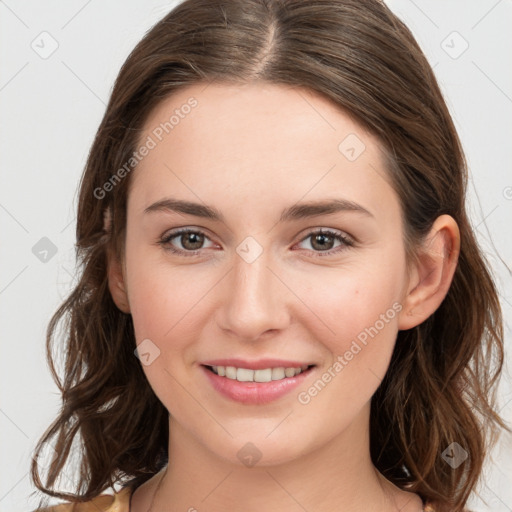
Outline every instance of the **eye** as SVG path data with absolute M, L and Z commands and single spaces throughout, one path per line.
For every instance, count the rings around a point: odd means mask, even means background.
M 320 257 L 331 256 L 340 252 L 354 245 L 354 242 L 348 237 L 340 232 L 327 229 L 320 229 L 309 233 L 301 242 L 302 243 L 309 239 L 311 240 L 310 245 L 312 248 L 315 257 Z M 333 244 L 337 241 L 341 243 L 335 248 L 333 248 Z
M 198 254 L 203 247 L 205 240 L 210 240 L 203 231 L 187 228 L 182 228 L 169 232 L 157 242 L 165 249 L 173 253 L 185 256 L 194 256 Z M 310 232 L 300 243 L 302 243 L 311 238 L 310 246 L 312 248 L 307 250 L 313 251 L 315 257 L 320 257 L 331 256 L 340 252 L 354 245 L 352 239 L 340 232 L 327 229 L 320 229 Z M 182 248 L 174 246 L 173 241 L 175 238 Z M 334 245 L 337 240 L 339 244 L 337 247 Z
M 191 228 L 182 228 L 173 231 L 167 234 L 158 242 L 164 249 L 174 253 L 186 256 L 193 256 L 198 254 L 199 250 L 203 248 L 204 241 L 210 239 L 202 231 L 190 229 Z M 171 242 L 177 238 L 178 243 L 180 243 L 182 248 L 177 247 Z

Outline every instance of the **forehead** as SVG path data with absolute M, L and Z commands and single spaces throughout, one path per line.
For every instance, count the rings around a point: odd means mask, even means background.
M 328 99 L 302 88 L 264 83 L 241 85 L 215 84 L 193 84 L 179 91 L 159 104 L 148 117 L 140 141 L 152 140 L 154 146 L 140 162 L 132 176 L 133 195 L 139 209 L 162 197 L 165 191 L 191 200 L 204 199 L 209 203 L 216 202 L 238 207 L 241 203 L 233 197 L 244 197 L 246 206 L 259 197 L 259 205 L 266 197 L 270 204 L 341 196 L 364 203 L 377 215 L 379 207 L 386 208 L 386 202 L 397 201 L 384 168 L 378 140 Z

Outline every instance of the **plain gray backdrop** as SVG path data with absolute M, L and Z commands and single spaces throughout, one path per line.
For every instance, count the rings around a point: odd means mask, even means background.
M 37 502 L 30 494 L 35 488 L 29 479 L 29 464 L 36 441 L 57 414 L 61 399 L 45 361 L 45 331 L 50 318 L 71 288 L 74 277 L 74 243 L 76 192 L 85 161 L 120 66 L 144 33 L 176 4 L 161 0 L 136 0 L 122 1 L 74 0 L 66 2 L 0 0 L 0 148 L 1 162 L 0 213 L 1 231 L 0 254 L 1 367 L 0 406 L 0 512 L 32 511 Z M 511 223 L 512 219 L 512 29 L 512 0 L 388 0 L 388 5 L 409 26 L 433 66 L 460 135 L 469 164 L 470 177 L 468 207 L 480 243 L 496 276 L 506 323 L 506 344 L 510 346 L 512 309 L 511 276 L 505 265 L 512 269 Z M 512 512 L 512 436 L 504 434 L 487 465 L 480 489 L 482 499 L 475 496 L 471 502 L 473 511 Z M 500 387 L 500 413 L 512 423 L 512 380 L 507 372 Z M 506 372 L 510 371 L 510 350 Z

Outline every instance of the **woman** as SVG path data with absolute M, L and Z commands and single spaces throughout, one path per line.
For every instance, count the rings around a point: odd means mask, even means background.
M 478 480 L 492 434 L 505 425 L 494 409 L 494 391 L 503 361 L 503 326 L 496 289 L 477 244 L 465 210 L 466 166 L 460 142 L 432 71 L 409 30 L 378 0 L 342 0 L 299 2 L 281 0 L 235 1 L 185 0 L 149 31 L 123 65 L 92 148 L 81 184 L 77 221 L 77 248 L 82 270 L 80 283 L 53 317 L 48 330 L 48 351 L 58 323 L 68 318 L 65 378 L 60 382 L 50 359 L 51 368 L 63 394 L 63 410 L 36 447 L 36 454 L 56 435 L 55 456 L 45 483 L 40 480 L 36 455 L 31 473 L 36 486 L 48 495 L 84 504 L 84 510 L 156 511 L 161 510 L 299 510 L 462 511 Z M 76 494 L 54 489 L 77 433 L 83 442 Z M 100 494 L 117 482 L 124 487 L 112 497 Z M 496 365 L 488 366 L 488 354 L 494 354 Z M 55 510 L 72 510 L 66 503 Z

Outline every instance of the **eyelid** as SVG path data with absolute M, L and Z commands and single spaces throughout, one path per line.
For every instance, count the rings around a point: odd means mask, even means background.
M 178 237 L 183 234 L 193 233 L 203 235 L 206 240 L 207 238 L 210 242 L 215 243 L 207 233 L 207 229 L 191 226 L 176 228 L 169 230 L 161 236 L 157 242 L 157 244 L 161 245 L 164 249 L 174 253 L 183 255 L 188 256 L 193 256 L 201 252 L 204 248 L 193 251 L 187 251 L 180 249 L 174 248 L 170 243 L 174 238 Z
M 306 240 L 316 234 L 322 234 L 330 236 L 341 242 L 339 243 L 342 244 L 335 248 L 324 251 L 305 250 L 313 255 L 313 257 L 323 257 L 327 258 L 331 257 L 335 257 L 354 246 L 356 243 L 354 237 L 340 230 L 322 227 L 316 227 L 314 228 L 310 228 L 306 234 L 296 243 L 300 243 Z
M 317 233 L 332 234 L 343 238 L 355 244 L 358 240 L 356 238 L 345 231 L 339 229 L 322 226 L 316 226 L 318 227 L 309 228 L 299 241 L 302 241 L 313 234 Z

